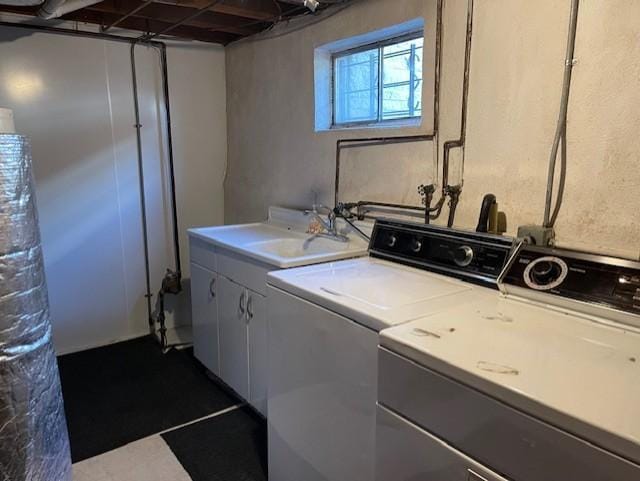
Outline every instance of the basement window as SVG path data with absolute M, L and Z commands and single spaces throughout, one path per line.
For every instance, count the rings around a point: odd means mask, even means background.
M 332 102 L 333 108 L 332 128 L 340 128 L 364 125 L 373 125 L 422 118 L 422 83 L 424 34 L 420 31 L 355 48 L 334 53 L 332 57 L 333 77 Z
M 436 22 L 419 17 L 380 29 L 336 40 L 314 48 L 314 84 L 315 132 L 324 132 L 347 129 L 363 129 L 367 128 L 384 129 L 412 127 L 422 127 L 425 132 L 433 131 L 434 127 L 435 110 Z M 426 2 L 425 12 L 428 18 L 437 18 L 437 2 Z

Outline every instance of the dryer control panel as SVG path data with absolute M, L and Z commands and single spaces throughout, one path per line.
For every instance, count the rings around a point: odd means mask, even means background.
M 492 287 L 497 287 L 497 280 L 502 270 L 514 241 L 508 237 L 471 232 L 423 224 L 385 220 L 378 220 L 375 225 L 369 247 L 369 251 L 371 256 L 385 259 Z
M 546 293 L 565 298 L 597 304 L 640 315 L 640 262 L 568 250 L 526 246 L 519 253 L 510 266 L 504 280 L 504 284 Z

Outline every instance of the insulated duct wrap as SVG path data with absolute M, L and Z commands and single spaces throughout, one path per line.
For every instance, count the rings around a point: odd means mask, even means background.
M 58 371 L 55 354 L 52 346 L 48 302 L 32 176 L 29 140 L 21 135 L 0 134 L 0 481 L 71 481 L 71 464 L 68 438 Z

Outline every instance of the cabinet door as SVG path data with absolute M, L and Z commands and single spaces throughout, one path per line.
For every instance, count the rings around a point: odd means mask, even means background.
M 218 317 L 217 312 L 217 274 L 210 271 L 196 264 L 191 263 L 191 287 L 192 321 L 194 352 L 195 357 L 208 369 L 215 374 L 219 375 Z
M 244 398 L 248 399 L 249 395 L 248 378 L 248 333 L 246 311 L 248 297 L 247 290 L 243 287 L 221 276 L 218 281 L 218 303 L 220 347 L 220 378 Z
M 265 416 L 267 415 L 267 334 L 266 297 L 248 290 L 247 313 L 249 338 L 249 400 L 252 406 Z

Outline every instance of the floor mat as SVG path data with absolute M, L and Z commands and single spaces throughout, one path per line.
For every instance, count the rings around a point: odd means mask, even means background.
M 245 407 L 163 434 L 162 436 L 193 481 L 228 481 L 232 480 L 253 481 L 266 481 L 268 476 L 267 467 L 267 432 L 266 421 L 258 416 L 250 409 Z
M 122 446 L 128 443 L 216 412 L 231 406 L 239 402 L 237 398 L 210 380 L 202 367 L 189 351 L 173 350 L 163 355 L 157 343 L 149 336 L 99 348 L 62 356 L 58 360 L 73 462 L 77 462 Z

